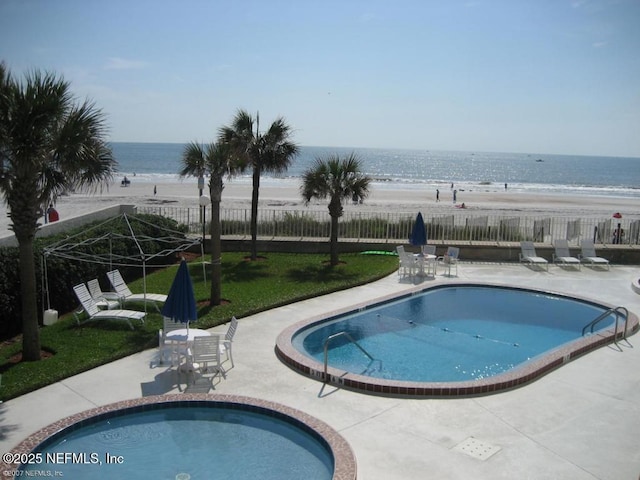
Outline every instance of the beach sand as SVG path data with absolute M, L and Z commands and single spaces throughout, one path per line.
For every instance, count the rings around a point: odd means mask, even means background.
M 457 206 L 464 202 L 466 209 L 457 208 L 452 199 L 452 192 L 448 186 L 440 189 L 440 201 L 436 202 L 436 193 L 434 189 L 415 184 L 395 184 L 375 183 L 371 186 L 369 197 L 361 204 L 353 205 L 351 201 L 345 202 L 345 212 L 403 213 L 414 214 L 419 211 L 428 216 L 459 214 L 470 216 L 568 217 L 608 219 L 616 212 L 620 212 L 625 220 L 640 220 L 640 197 L 614 197 L 524 192 L 513 189 L 506 191 L 495 186 L 463 190 L 457 190 Z M 55 206 L 63 220 L 115 205 L 122 204 L 142 206 L 197 207 L 199 195 L 195 178 L 161 183 L 138 182 L 133 178 L 130 187 L 121 187 L 119 182 L 114 182 L 109 188 L 97 193 L 76 193 L 58 198 Z M 306 206 L 299 192 L 299 181 L 292 179 L 278 179 L 264 178 L 260 190 L 260 208 L 273 209 L 327 211 L 328 201 L 314 200 Z M 251 179 L 243 178 L 225 181 L 221 209 L 249 209 L 251 201 Z M 7 209 L 5 204 L 0 205 L 0 237 L 10 235 Z M 157 191 L 154 196 L 154 185 Z

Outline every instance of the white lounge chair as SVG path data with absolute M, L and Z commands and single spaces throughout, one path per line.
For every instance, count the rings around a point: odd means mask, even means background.
M 165 303 L 167 299 L 167 295 L 154 293 L 147 293 L 133 294 L 125 282 L 118 269 L 106 273 L 113 289 L 123 304 L 129 302 L 150 302 L 159 310 L 158 304 Z
M 581 253 L 579 257 L 582 263 L 593 267 L 598 266 L 605 266 L 609 271 L 610 267 L 609 261 L 605 258 L 597 256 L 594 245 L 593 241 L 588 239 L 584 239 L 581 243 Z
M 397 246 L 396 248 L 399 259 L 399 264 L 398 275 L 404 276 L 408 275 L 411 277 L 416 273 L 419 266 L 418 265 L 414 256 L 410 253 L 406 252 L 403 246 Z
M 565 266 L 576 267 L 580 270 L 581 264 L 580 260 L 576 257 L 571 256 L 567 239 L 557 239 L 553 242 L 555 251 L 553 255 L 553 262 L 561 266 Z
M 548 261 L 544 258 L 537 255 L 533 242 L 529 241 L 522 241 L 521 243 L 520 262 L 532 267 L 535 266 L 544 266 L 548 272 Z
M 442 264 L 445 269 L 447 269 L 447 275 L 451 277 L 451 268 L 455 266 L 455 277 L 458 273 L 457 269 L 459 253 L 459 247 L 448 247 L 446 254 L 437 258 L 436 261 L 437 264 Z
M 79 314 L 84 310 L 89 317 L 88 321 L 104 319 L 109 320 L 125 320 L 133 331 L 133 326 L 130 320 L 139 320 L 144 323 L 145 312 L 118 309 L 108 310 L 100 310 L 91 296 L 85 284 L 83 283 L 73 287 L 75 293 L 82 307 L 82 310 L 74 313 L 77 322 L 80 324 Z
M 201 375 L 213 373 L 214 377 L 219 373 L 222 377 L 226 377 L 226 370 L 222 367 L 221 354 L 221 337 L 217 335 L 203 336 L 195 337 L 192 345 L 190 349 L 190 359 L 191 363 L 190 367 L 194 372 L 194 377 L 193 382 L 195 385 L 195 371 L 199 371 Z
M 102 309 L 114 309 L 120 307 L 120 303 L 117 294 L 110 292 L 102 292 L 98 279 L 94 279 L 87 282 L 87 284 L 90 295 L 96 303 L 97 306 Z

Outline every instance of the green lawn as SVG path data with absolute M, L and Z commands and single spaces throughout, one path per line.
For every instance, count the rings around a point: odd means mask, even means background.
M 197 328 L 208 328 L 227 322 L 233 315 L 239 318 L 282 305 L 371 282 L 392 273 L 397 267 L 397 257 L 377 255 L 343 254 L 340 258 L 344 263 L 333 268 L 327 265 L 328 255 L 269 253 L 256 262 L 245 261 L 245 253 L 225 253 L 222 259 L 222 296 L 225 304 L 211 308 L 206 303 L 209 297 L 209 283 L 204 283 L 202 264 L 197 260 L 189 265 L 199 306 Z M 0 399 L 5 400 L 21 395 L 70 376 L 142 350 L 157 347 L 157 333 L 162 324 L 162 316 L 149 307 L 145 325 L 134 322 L 135 328 L 132 332 L 122 321 L 90 322 L 79 327 L 71 314 L 62 315 L 58 324 L 40 329 L 42 348 L 55 354 L 38 362 L 11 362 L 11 358 L 21 351 L 21 343 L 6 344 L 0 348 L 0 371 L 2 375 Z M 168 293 L 176 271 L 177 265 L 147 275 L 147 292 Z M 142 280 L 129 285 L 134 292 L 142 292 Z

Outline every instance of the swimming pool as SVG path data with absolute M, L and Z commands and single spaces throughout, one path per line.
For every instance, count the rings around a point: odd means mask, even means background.
M 133 401 L 121 402 L 89 411 L 54 424 L 33 435 L 10 453 L 23 462 L 18 476 L 31 476 L 45 472 L 71 478 L 95 479 L 112 478 L 163 478 L 186 480 L 217 478 L 251 479 L 255 478 L 293 480 L 298 478 L 325 480 L 335 478 L 355 479 L 355 459 L 346 441 L 326 424 L 301 412 L 281 405 L 246 397 L 220 395 L 184 394 L 169 396 L 147 397 Z M 16 467 L 4 464 L 3 471 Z
M 594 333 L 582 336 L 582 328 L 611 307 L 586 300 L 571 298 L 560 294 L 493 285 L 457 284 L 426 289 L 379 304 L 361 307 L 356 311 L 310 322 L 302 322 L 287 329 L 278 338 L 276 350 L 281 360 L 305 374 L 338 385 L 374 393 L 398 395 L 468 395 L 494 392 L 525 383 L 592 349 L 612 341 L 615 316 L 609 315 L 599 322 Z M 629 324 L 633 332 L 637 329 L 637 317 L 630 315 Z M 325 344 L 327 348 L 327 377 L 324 372 Z

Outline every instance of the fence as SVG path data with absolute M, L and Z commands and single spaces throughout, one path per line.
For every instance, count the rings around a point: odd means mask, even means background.
M 615 243 L 633 245 L 640 243 L 640 220 L 628 219 L 612 219 L 549 217 L 509 217 L 490 215 L 480 216 L 468 215 L 461 212 L 454 215 L 444 215 L 425 217 L 425 224 L 429 241 L 456 242 L 517 242 L 525 240 L 549 244 L 555 239 L 566 239 L 577 246 L 583 238 L 592 239 L 596 243 L 604 244 Z M 362 241 L 382 243 L 400 243 L 408 241 L 416 214 L 402 213 L 348 212 L 340 219 L 338 236 L 341 241 Z M 258 238 L 329 239 L 330 219 L 328 212 L 314 211 L 263 209 L 258 212 Z M 202 235 L 203 227 L 199 208 L 139 206 L 136 211 L 170 217 L 187 226 L 190 233 Z M 250 237 L 250 209 L 221 209 L 221 236 Z M 208 234 L 209 224 L 203 226 Z

